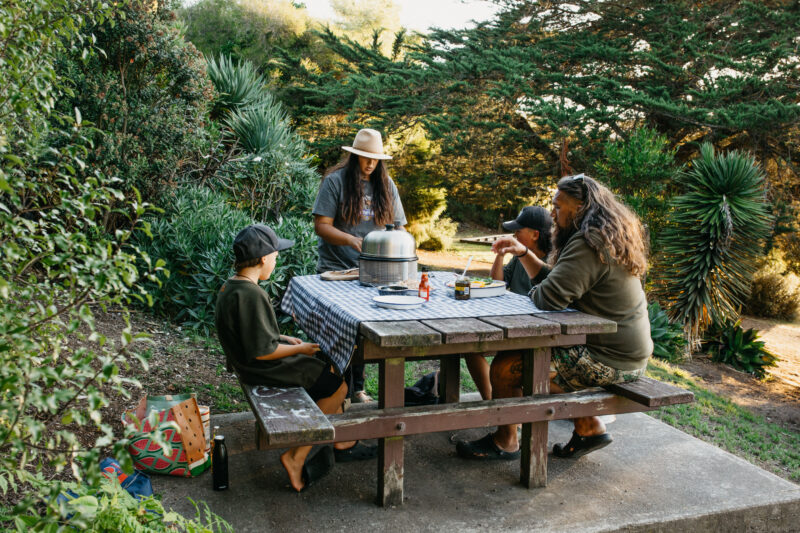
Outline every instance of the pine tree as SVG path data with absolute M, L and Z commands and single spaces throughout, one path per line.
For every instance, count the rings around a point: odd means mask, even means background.
M 461 31 L 435 31 L 421 45 L 409 46 L 401 59 L 394 60 L 366 47 L 328 33 L 320 35 L 345 64 L 337 74 L 305 72 L 308 87 L 287 102 L 304 131 L 317 140 L 323 158 L 351 137 L 354 126 L 371 125 L 391 135 L 421 123 L 431 138 L 440 142 L 443 174 L 433 178 L 442 180 L 454 194 L 484 208 L 501 208 L 514 198 L 535 195 L 562 173 L 561 148 L 569 142 L 568 162 L 577 171 L 590 170 L 602 154 L 603 141 L 612 136 L 623 140 L 643 125 L 664 134 L 682 162 L 696 156 L 700 141 L 710 141 L 720 148 L 750 151 L 768 168 L 774 164 L 783 167 L 789 195 L 797 189 L 799 169 L 793 165 L 800 155 L 800 97 L 797 89 L 800 82 L 800 3 L 793 1 L 748 2 L 725 0 L 698 3 L 682 0 L 666 2 L 581 0 L 541 2 L 508 0 L 495 20 Z

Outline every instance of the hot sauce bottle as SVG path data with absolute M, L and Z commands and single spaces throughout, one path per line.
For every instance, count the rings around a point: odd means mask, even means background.
M 428 278 L 428 273 L 422 273 L 420 283 L 419 282 L 418 294 L 420 298 L 424 298 L 427 301 L 429 301 L 430 291 L 430 284 Z

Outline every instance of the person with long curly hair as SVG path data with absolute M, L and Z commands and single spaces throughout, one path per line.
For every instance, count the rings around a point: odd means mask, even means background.
M 387 172 L 385 161 L 392 157 L 384 153 L 381 133 L 373 129 L 362 129 L 357 134 L 351 146 L 341 146 L 348 154 L 341 162 L 328 171 L 322 182 L 313 209 L 315 231 L 318 236 L 318 272 L 345 270 L 358 267 L 363 238 L 371 231 L 384 228 L 384 224 L 395 224 L 399 230 L 407 223 L 397 188 Z M 352 375 L 352 399 L 356 402 L 368 402 L 373 400 L 364 390 L 364 368 L 362 364 L 349 370 Z
M 562 310 L 568 307 L 617 322 L 616 333 L 586 335 L 586 345 L 552 348 L 551 392 L 560 393 L 635 380 L 644 375 L 653 348 L 646 301 L 641 281 L 647 269 L 647 252 L 644 229 L 638 217 L 605 187 L 587 175 L 580 174 L 561 178 L 553 199 L 552 217 L 554 222 L 552 268 L 513 237 L 499 238 L 493 245 L 493 251 L 517 256 L 531 278 L 545 279 L 531 290 L 530 296 L 535 305 L 541 310 Z M 456 447 L 460 456 L 472 459 L 515 459 L 520 456 L 516 425 L 498 427 L 497 432 L 471 442 L 459 442 Z M 553 452 L 557 457 L 576 458 L 606 446 L 613 440 L 599 417 L 581 417 L 573 420 L 575 430 L 569 443 L 554 445 Z M 521 396 L 522 356 L 520 352 L 502 352 L 493 360 L 490 371 L 493 398 Z

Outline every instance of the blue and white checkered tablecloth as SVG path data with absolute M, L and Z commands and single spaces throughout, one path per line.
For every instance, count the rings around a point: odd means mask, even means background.
M 349 363 L 356 341 L 359 325 L 363 321 L 389 321 L 473 317 L 526 314 L 541 312 L 528 297 L 509 292 L 502 296 L 458 301 L 454 299 L 452 289 L 446 288 L 445 283 L 455 278 L 451 272 L 430 272 L 429 277 L 434 288 L 428 301 L 419 308 L 407 310 L 397 310 L 378 307 L 372 299 L 379 294 L 376 288 L 363 286 L 357 281 L 322 281 L 319 275 L 293 277 L 281 302 L 281 309 L 288 314 L 292 315 L 297 323 L 331 358 L 342 372 Z

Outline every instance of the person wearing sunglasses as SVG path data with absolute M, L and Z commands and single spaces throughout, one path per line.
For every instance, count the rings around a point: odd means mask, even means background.
M 644 375 L 653 348 L 646 300 L 641 281 L 647 269 L 647 249 L 644 230 L 639 218 L 607 188 L 586 174 L 561 178 L 553 199 L 553 249 L 549 265 L 514 237 L 503 237 L 494 243 L 492 251 L 517 255 L 530 278 L 544 279 L 528 293 L 534 304 L 541 310 L 563 310 L 568 307 L 617 322 L 617 332 L 608 334 L 586 335 L 586 345 L 552 348 L 551 392 L 560 393 L 635 380 Z M 457 451 L 463 458 L 512 460 L 520 456 L 516 425 L 507 425 L 475 441 L 457 442 Z M 604 424 L 598 417 L 573 418 L 574 430 L 570 442 L 553 446 L 553 455 L 564 458 L 576 458 L 604 447 L 613 441 Z M 522 365 L 520 352 L 500 352 L 492 362 L 490 372 L 493 398 L 521 396 Z

